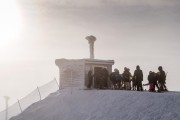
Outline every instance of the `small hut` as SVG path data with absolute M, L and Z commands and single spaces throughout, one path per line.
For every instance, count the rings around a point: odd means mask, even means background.
M 90 58 L 88 59 L 56 59 L 55 62 L 59 69 L 59 76 L 60 89 L 62 89 L 68 87 L 74 87 L 82 89 L 87 87 L 89 81 L 88 80 L 88 73 L 91 69 L 93 74 L 93 75 L 97 75 L 105 68 L 109 74 L 112 72 L 112 65 L 114 64 L 114 60 L 104 60 L 94 59 L 94 43 L 96 39 L 94 36 L 87 36 L 86 39 L 88 40 L 90 49 Z M 98 86 L 96 80 L 97 82 L 99 78 L 98 77 L 94 77 L 93 80 L 92 87 L 95 88 Z M 110 87 L 110 83 L 109 78 L 107 82 L 108 86 L 109 87 Z

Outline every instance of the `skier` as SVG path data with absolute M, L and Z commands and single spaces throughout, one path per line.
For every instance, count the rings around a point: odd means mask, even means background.
M 151 71 L 150 71 L 148 76 L 148 80 L 149 84 L 148 83 L 149 87 L 149 92 L 155 92 L 154 79 L 155 81 L 155 73 Z
M 157 83 L 158 79 L 158 74 L 154 72 L 150 71 L 148 77 L 148 83 L 147 84 L 143 84 L 143 86 L 145 86 L 149 85 L 149 92 L 156 92 L 155 86 L 156 87 L 157 87 L 159 93 L 160 91 L 159 87 Z
M 162 92 L 161 91 L 157 82 L 158 82 L 158 73 L 153 72 L 154 75 L 153 80 L 154 78 L 153 82 L 153 86 L 154 88 L 157 87 L 158 91 L 158 92 Z

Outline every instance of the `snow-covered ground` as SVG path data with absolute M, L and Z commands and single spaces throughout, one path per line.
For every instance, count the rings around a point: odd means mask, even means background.
M 39 102 L 35 103 L 28 108 L 21 114 L 9 120 L 180 120 L 180 93 L 178 92 L 155 93 L 145 92 L 130 91 L 118 90 L 73 90 L 72 95 L 70 90 L 61 90 L 63 91 L 58 91 L 50 95 L 45 99 Z

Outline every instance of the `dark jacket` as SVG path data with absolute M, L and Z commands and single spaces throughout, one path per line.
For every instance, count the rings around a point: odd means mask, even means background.
M 164 70 L 160 71 L 159 80 L 159 82 L 165 83 L 166 77 L 166 75 L 164 71 L 162 71 Z
M 131 75 L 129 71 L 125 70 L 122 75 L 123 75 L 123 81 L 126 82 L 130 82 L 130 77 Z
M 154 83 L 155 78 L 153 73 L 150 73 L 148 76 L 148 80 L 150 84 L 153 83 Z
M 143 74 L 142 70 L 138 69 L 140 70 L 135 70 L 134 75 L 135 79 L 138 81 L 143 81 Z

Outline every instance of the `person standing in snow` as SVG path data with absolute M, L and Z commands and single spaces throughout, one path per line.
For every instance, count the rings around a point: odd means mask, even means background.
M 150 70 L 148 77 L 148 84 L 146 85 L 149 85 L 149 92 L 155 92 L 154 79 L 155 81 L 155 73 L 151 71 Z
M 121 76 L 118 69 L 116 68 L 115 67 L 114 72 L 113 71 L 110 75 L 110 80 L 112 83 L 112 89 L 119 89 L 121 86 Z
M 158 68 L 159 72 L 159 80 L 160 90 L 163 91 L 167 91 L 167 88 L 165 84 L 166 84 L 165 79 L 166 81 L 166 76 L 165 72 L 162 67 L 163 66 L 159 66 Z
M 149 92 L 156 92 L 156 90 L 155 87 L 157 87 L 158 91 L 157 92 L 160 92 L 161 92 L 158 85 L 157 80 L 158 82 L 158 73 L 157 73 L 150 71 L 148 77 L 148 83 L 147 84 L 143 84 L 143 86 L 147 86 L 148 84 L 149 88 Z
M 115 74 L 115 70 L 114 68 L 114 72 L 111 73 L 109 77 L 110 77 L 110 80 L 112 84 L 111 83 L 111 88 L 114 89 L 116 89 L 116 79 Z
M 132 87 L 132 85 L 131 84 L 133 76 L 132 75 L 129 68 L 128 69 L 129 75 L 129 79 L 130 91 Z
M 161 93 L 159 86 L 157 82 L 158 82 L 158 73 L 153 72 L 154 76 L 154 77 L 153 83 L 154 82 L 153 84 L 154 88 L 157 87 L 159 93 L 160 91 Z
M 134 76 L 133 75 L 131 80 L 132 82 L 132 90 L 137 90 L 137 82 Z
M 127 69 L 125 66 L 124 71 L 122 75 L 123 77 L 124 89 L 129 90 L 131 89 L 130 85 L 130 81 L 131 73 L 130 74 L 128 67 Z
M 134 78 L 137 82 L 137 91 L 143 91 L 142 83 L 143 79 L 143 74 L 142 69 L 141 71 L 139 64 L 138 66 L 137 64 L 136 69 L 134 72 Z

